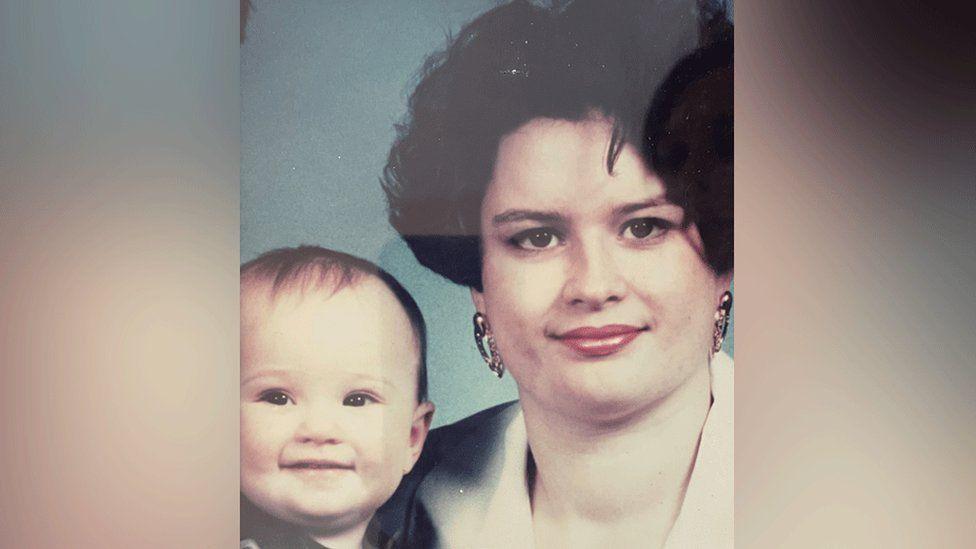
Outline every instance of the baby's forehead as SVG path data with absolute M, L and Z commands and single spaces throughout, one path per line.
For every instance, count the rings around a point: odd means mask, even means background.
M 242 361 L 252 366 L 273 361 L 282 361 L 292 364 L 304 364 L 302 368 L 310 373 L 319 370 L 381 372 L 387 377 L 416 376 L 420 358 L 419 342 L 407 313 L 391 290 L 379 278 L 366 275 L 338 289 L 327 287 L 274 287 L 269 283 L 242 283 L 241 300 L 241 343 Z
M 381 315 L 408 316 L 403 306 L 389 287 L 375 275 L 368 273 L 358 273 L 354 278 L 333 279 L 328 276 L 311 279 L 298 279 L 281 282 L 264 278 L 247 278 L 241 280 L 241 304 L 242 316 L 245 311 L 259 319 L 276 314 L 293 314 L 297 308 L 304 306 L 308 309 L 326 309 L 346 306 L 350 302 L 358 302 L 370 312 Z

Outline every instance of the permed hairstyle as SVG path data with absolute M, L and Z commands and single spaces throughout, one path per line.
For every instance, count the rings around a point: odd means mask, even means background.
M 390 223 L 400 233 L 421 264 L 456 283 L 482 291 L 480 211 L 501 138 L 537 117 L 576 121 L 602 117 L 613 125 L 606 161 L 609 173 L 625 144 L 649 153 L 647 121 L 672 118 L 663 114 L 648 115 L 651 101 L 659 84 L 681 54 L 695 49 L 697 36 L 715 20 L 731 26 L 720 9 L 697 9 L 694 3 L 625 0 L 614 2 L 580 0 L 543 7 L 524 0 L 517 0 L 486 12 L 463 28 L 443 52 L 432 55 L 423 66 L 419 82 L 409 100 L 407 118 L 398 127 L 381 182 L 388 199 Z M 669 197 L 689 212 L 688 223 L 702 222 L 696 216 L 714 212 L 681 201 L 702 198 L 701 193 L 672 192 L 672 187 L 688 188 L 680 170 L 664 178 Z M 725 272 L 709 258 L 725 255 L 708 247 L 730 241 L 732 235 L 708 239 L 705 254 L 714 271 Z M 731 220 L 731 170 L 728 171 L 728 214 Z M 645 162 L 654 170 L 653 156 L 645 155 Z
M 281 248 L 267 252 L 241 265 L 240 272 L 241 286 L 258 283 L 268 284 L 272 298 L 284 291 L 303 292 L 321 290 L 334 294 L 345 288 L 354 286 L 366 277 L 375 276 L 391 291 L 403 308 L 409 319 L 420 350 L 417 381 L 419 402 L 427 401 L 427 346 L 426 325 L 418 305 L 406 289 L 391 275 L 373 263 L 347 254 L 315 246 L 302 245 L 294 248 Z
M 720 12 L 705 20 L 702 31 L 702 46 L 680 60 L 670 72 L 654 96 L 645 126 L 644 156 L 666 183 L 670 200 L 685 207 L 688 222 L 695 223 L 702 238 L 706 261 L 717 274 L 729 273 L 733 267 L 733 46 L 732 26 Z

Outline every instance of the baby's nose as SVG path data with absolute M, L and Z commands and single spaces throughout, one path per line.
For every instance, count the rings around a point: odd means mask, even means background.
M 307 410 L 300 425 L 296 431 L 296 439 L 303 443 L 326 444 L 340 443 L 343 439 L 342 427 L 337 414 L 329 410 L 324 410 L 318 406 Z

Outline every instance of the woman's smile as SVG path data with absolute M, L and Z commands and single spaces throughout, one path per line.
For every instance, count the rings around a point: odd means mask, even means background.
M 614 324 L 598 327 L 585 326 L 550 336 L 576 353 L 585 357 L 602 357 L 612 355 L 622 350 L 637 337 L 649 329 L 647 326 L 635 326 L 623 324 Z

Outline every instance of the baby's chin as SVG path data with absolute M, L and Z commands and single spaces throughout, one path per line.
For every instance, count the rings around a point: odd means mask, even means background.
M 343 531 L 367 522 L 372 518 L 376 510 L 372 505 L 361 504 L 339 505 L 334 504 L 313 506 L 305 505 L 290 505 L 280 510 L 277 518 L 304 528 L 325 533 Z

